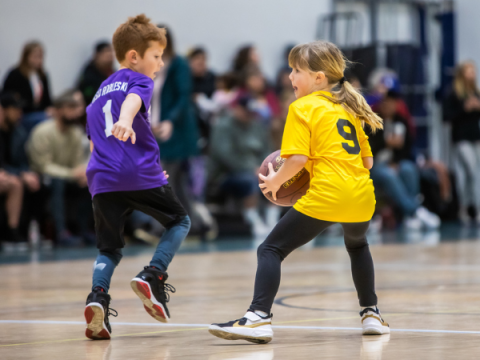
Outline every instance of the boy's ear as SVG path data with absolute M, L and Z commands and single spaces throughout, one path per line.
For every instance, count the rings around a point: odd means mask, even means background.
M 137 51 L 132 49 L 127 52 L 125 57 L 131 64 L 135 64 L 136 66 L 139 56 L 137 52 Z

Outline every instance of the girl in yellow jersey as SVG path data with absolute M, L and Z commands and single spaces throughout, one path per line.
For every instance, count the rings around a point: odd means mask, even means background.
M 294 47 L 289 56 L 289 63 L 292 68 L 290 77 L 297 99 L 289 108 L 282 144 L 281 156 L 287 159 L 277 173 L 269 163 L 269 177 L 260 176 L 264 183 L 260 185 L 264 193 L 271 192 L 274 198 L 281 185 L 305 167 L 310 173 L 310 189 L 279 222 L 258 250 L 258 264 L 253 302 L 243 318 L 225 323 L 211 325 L 209 330 L 213 335 L 230 340 L 243 339 L 254 342 L 263 343 L 271 341 L 273 335 L 270 310 L 280 284 L 281 263 L 292 251 L 308 242 L 334 223 L 341 223 L 344 231 L 345 244 L 351 259 L 352 273 L 360 304 L 363 334 L 381 335 L 390 332 L 388 324 L 384 322 L 378 309 L 374 283 L 374 268 L 366 237 L 366 233 L 375 208 L 374 190 L 369 172 L 373 164 L 373 156 L 362 124 L 369 126 L 373 132 L 382 128 L 382 121 L 371 109 L 364 99 L 344 77 L 346 61 L 340 50 L 331 42 L 318 41 Z

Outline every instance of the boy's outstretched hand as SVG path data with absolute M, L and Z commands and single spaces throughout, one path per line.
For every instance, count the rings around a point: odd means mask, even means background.
M 130 137 L 133 145 L 136 141 L 136 135 L 132 127 L 132 124 L 127 122 L 122 122 L 121 120 L 114 124 L 112 128 L 112 135 L 116 138 L 120 140 L 126 142 Z
M 112 135 L 116 138 L 122 141 L 126 142 L 130 137 L 134 145 L 136 141 L 136 135 L 132 127 L 134 119 L 136 115 L 140 110 L 142 105 L 142 101 L 139 95 L 133 93 L 129 93 L 125 99 L 122 105 L 120 115 L 118 121 L 113 125 L 112 130 Z

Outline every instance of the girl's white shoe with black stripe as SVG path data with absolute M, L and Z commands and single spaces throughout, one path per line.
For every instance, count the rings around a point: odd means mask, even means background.
M 363 310 L 360 313 L 362 324 L 362 335 L 381 335 L 390 333 L 390 329 L 389 324 L 384 321 L 382 317 L 378 308 L 377 307 L 373 308 L 368 307 Z
M 220 338 L 228 340 L 244 340 L 255 343 L 264 344 L 270 342 L 273 338 L 273 332 L 271 322 L 272 315 L 263 317 L 251 311 L 248 311 L 243 318 L 224 323 L 212 324 L 209 328 L 209 332 L 213 335 Z

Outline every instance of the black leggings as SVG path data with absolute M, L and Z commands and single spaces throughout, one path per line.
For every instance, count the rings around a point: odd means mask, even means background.
M 255 282 L 254 297 L 250 309 L 263 311 L 269 314 L 280 284 L 281 272 L 281 263 L 292 251 L 309 242 L 333 223 L 316 219 L 303 214 L 292 208 L 279 222 L 267 238 L 259 247 L 257 251 L 258 262 Z M 342 223 L 344 234 L 345 244 L 351 260 L 351 270 L 360 305 L 364 307 L 377 304 L 374 281 L 374 266 L 366 237 L 366 233 L 369 226 L 369 221 L 358 223 Z

